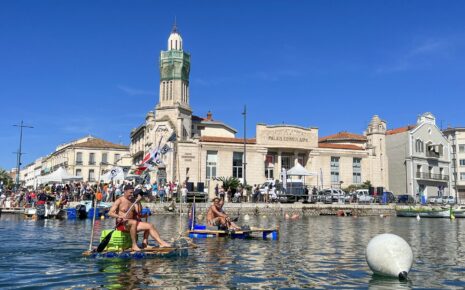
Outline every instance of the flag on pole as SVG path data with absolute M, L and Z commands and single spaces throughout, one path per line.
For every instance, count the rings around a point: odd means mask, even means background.
M 166 144 L 161 148 L 160 153 L 163 155 L 167 153 L 173 149 L 171 148 L 170 148 L 168 144 Z

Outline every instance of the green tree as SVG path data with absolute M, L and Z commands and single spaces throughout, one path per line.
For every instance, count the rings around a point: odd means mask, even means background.
M 236 190 L 241 184 L 240 180 L 234 177 L 217 177 L 216 180 L 221 181 L 223 184 L 224 189 L 227 190 L 228 188 L 232 188 L 231 189 L 234 193 Z
M 8 188 L 11 189 L 13 185 L 13 180 L 7 171 L 1 168 L 0 169 L 0 182 L 4 182 L 3 183 L 4 188 Z

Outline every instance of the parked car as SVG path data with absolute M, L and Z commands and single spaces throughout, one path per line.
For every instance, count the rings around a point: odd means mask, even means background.
M 371 203 L 374 201 L 374 197 L 370 195 L 368 189 L 358 189 L 360 190 L 356 190 L 355 193 L 357 200 L 360 203 Z
M 265 194 L 266 194 L 267 190 L 271 189 L 274 185 L 275 187 L 275 181 L 273 180 L 269 180 L 265 181 L 262 185 L 260 185 L 259 189 L 262 196 Z
M 397 200 L 395 196 L 392 192 L 383 192 L 383 194 L 378 200 L 379 203 L 395 203 Z
M 408 204 L 413 204 L 415 203 L 415 199 L 409 194 L 402 194 L 397 196 L 397 203 Z
M 343 203 L 345 198 L 345 193 L 343 190 L 339 189 L 329 188 L 331 189 L 325 189 L 324 191 L 325 195 L 330 195 L 332 200 L 330 201 L 333 202 L 337 202 L 340 200 L 342 200 Z
M 440 204 L 444 203 L 443 197 L 441 196 L 432 196 L 434 197 L 428 198 L 428 202 L 431 204 Z
M 443 203 L 446 204 L 455 204 L 456 202 L 455 197 L 453 196 L 444 196 L 443 199 Z
M 323 190 L 323 191 L 318 192 L 317 201 L 319 202 L 328 203 L 332 203 L 332 197 L 331 193 L 328 193 Z

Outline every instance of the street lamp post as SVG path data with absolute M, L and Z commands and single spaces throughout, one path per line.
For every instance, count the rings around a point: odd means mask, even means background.
M 247 185 L 246 172 L 246 164 L 247 166 L 246 157 L 246 116 L 247 114 L 246 109 L 246 105 L 244 105 L 244 110 L 242 114 L 244 117 L 244 135 L 243 139 L 244 151 L 243 170 L 244 183 L 244 187 L 245 189 Z
M 19 149 L 17 153 L 17 168 L 15 185 L 16 189 L 15 187 L 16 192 L 19 188 L 20 169 L 21 163 L 22 148 L 22 140 L 23 128 L 35 128 L 31 126 L 24 125 L 23 121 L 22 119 L 20 125 L 12 125 L 20 128 L 20 134 Z

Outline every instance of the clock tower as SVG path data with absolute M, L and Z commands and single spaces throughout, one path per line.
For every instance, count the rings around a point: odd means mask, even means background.
M 159 101 L 156 107 L 156 113 L 155 122 L 158 123 L 165 121 L 169 123 L 178 136 L 178 140 L 183 141 L 190 139 L 191 135 L 192 117 L 192 110 L 189 103 L 190 96 L 189 91 L 190 54 L 183 50 L 183 41 L 181 36 L 175 23 L 168 39 L 168 47 L 167 51 L 161 51 L 159 63 L 160 70 Z

